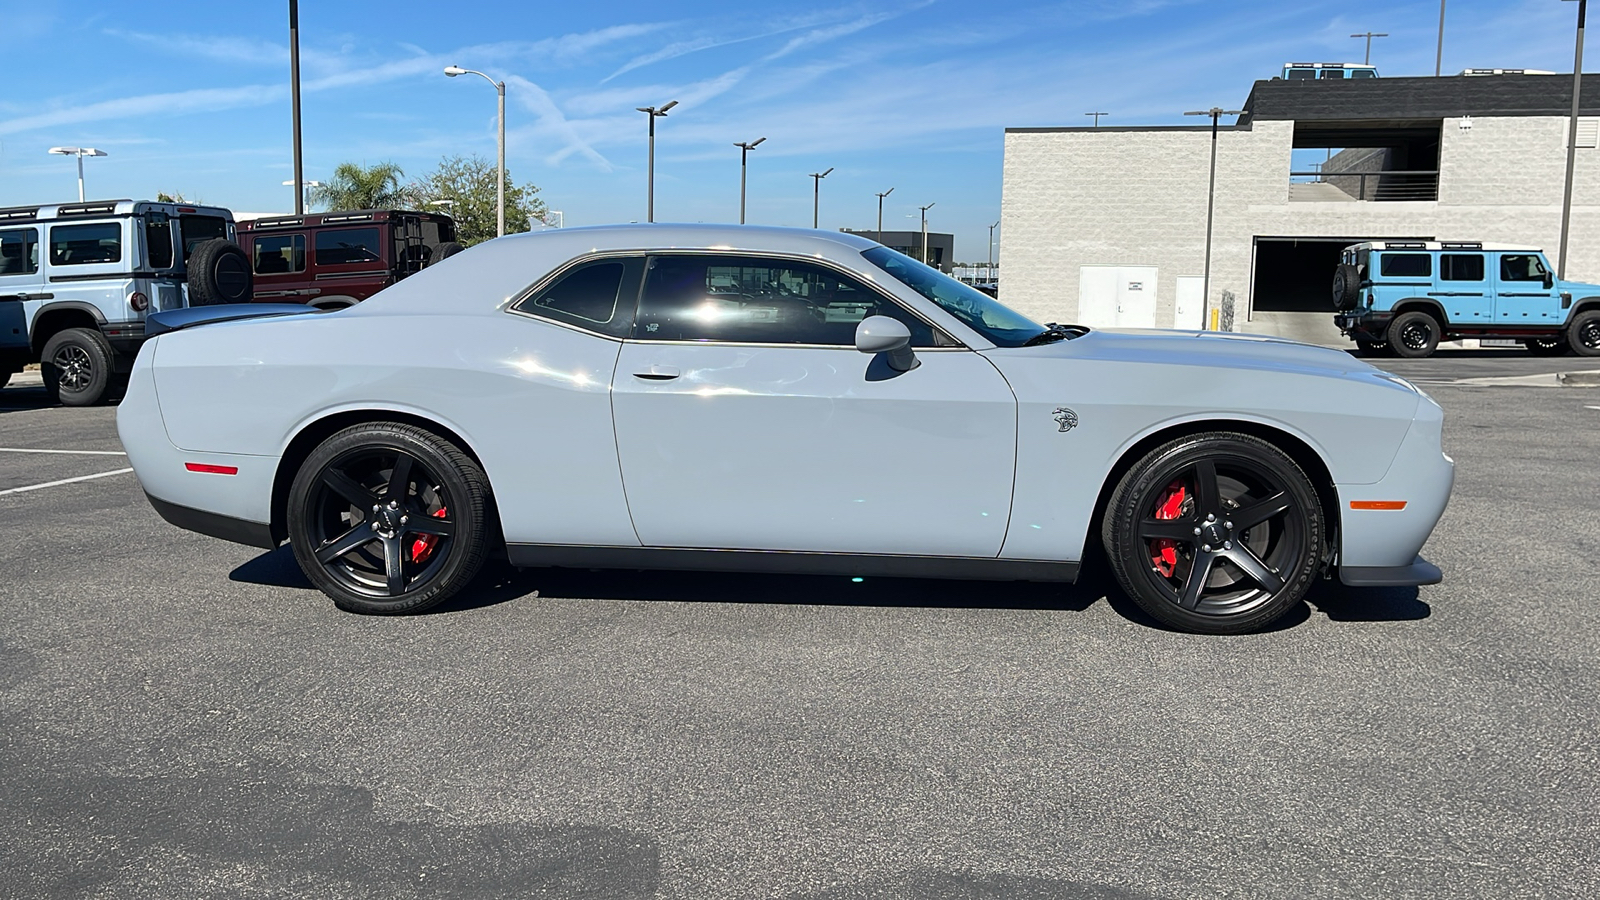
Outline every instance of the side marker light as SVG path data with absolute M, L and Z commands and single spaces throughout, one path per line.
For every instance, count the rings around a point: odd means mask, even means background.
M 1406 506 L 1408 501 L 1383 501 L 1351 501 L 1349 505 L 1352 510 L 1403 510 Z
M 236 475 L 238 471 L 238 467 L 234 466 L 227 466 L 215 465 L 191 462 L 187 462 L 184 467 L 190 472 L 227 475 Z

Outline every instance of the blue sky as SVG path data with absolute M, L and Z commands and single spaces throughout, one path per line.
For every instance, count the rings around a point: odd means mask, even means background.
M 304 0 L 300 11 L 305 177 L 325 178 L 339 161 L 392 161 L 418 177 L 451 152 L 495 155 L 495 96 L 483 79 L 442 75 L 449 63 L 479 69 L 508 82 L 508 166 L 517 181 L 536 185 L 569 226 L 644 219 L 646 120 L 634 107 L 681 102 L 658 126 L 656 208 L 658 221 L 738 221 L 739 141 L 769 138 L 750 157 L 749 221 L 763 224 L 810 225 L 813 173 L 835 167 L 822 184 L 820 227 L 875 228 L 878 191 L 894 189 L 885 206 L 884 228 L 917 228 L 917 207 L 931 202 L 930 230 L 956 232 L 958 260 L 983 260 L 989 225 L 999 218 L 1004 127 L 1086 125 L 1085 110 L 1108 110 L 1110 125 L 1176 124 L 1183 110 L 1242 104 L 1252 84 L 1289 60 L 1360 61 L 1364 46 L 1351 32 L 1389 32 L 1374 43 L 1373 61 L 1386 76 L 1433 72 L 1438 2 L 1117 0 L 1066 2 L 883 0 L 874 3 L 746 2 L 328 2 Z M 291 166 L 286 0 L 224 3 L 0 0 L 0 48 L 8 65 L 0 100 L 0 206 L 76 199 L 74 161 L 45 152 L 55 145 L 95 146 L 111 155 L 85 162 L 90 197 L 150 197 L 162 190 L 241 211 L 289 210 Z M 1513 67 L 1570 71 L 1576 4 L 1557 0 L 1449 0 L 1444 68 Z

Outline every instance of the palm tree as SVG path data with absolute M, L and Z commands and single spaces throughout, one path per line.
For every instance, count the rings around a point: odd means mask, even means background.
M 312 202 L 322 205 L 326 211 L 393 208 L 404 208 L 410 205 L 409 191 L 401 185 L 402 169 L 392 162 L 383 162 L 367 167 L 351 162 L 338 164 L 330 181 L 309 191 Z

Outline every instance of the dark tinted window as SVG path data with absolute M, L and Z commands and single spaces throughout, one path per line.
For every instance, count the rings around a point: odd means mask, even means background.
M 513 308 L 519 311 L 616 337 L 626 337 L 631 321 L 644 262 L 642 257 L 594 261 L 578 266 L 550 285 L 522 299 Z
M 381 262 L 379 229 L 372 227 L 321 231 L 317 233 L 315 243 L 315 261 L 318 266 L 357 263 Z
M 55 226 L 50 229 L 50 261 L 53 266 L 119 262 L 121 257 L 121 227 L 118 222 L 92 224 Z
M 300 272 L 305 269 L 305 258 L 306 244 L 304 234 L 291 234 L 287 235 L 255 237 L 253 247 L 253 271 L 258 274 L 278 274 Z
M 1485 270 L 1483 254 L 1443 254 L 1440 259 L 1440 276 L 1442 280 L 1461 281 L 1483 281 Z
M 148 266 L 152 269 L 167 269 L 172 267 L 174 259 L 174 247 L 172 221 L 167 214 L 159 212 L 148 212 L 145 219 L 145 238 Z
M 183 258 L 186 263 L 196 245 L 205 241 L 227 237 L 227 221 L 220 217 L 196 215 L 180 215 L 180 223 L 183 236 Z
M 1287 77 L 1290 80 L 1304 80 L 1313 79 L 1317 76 L 1315 70 L 1307 68 L 1294 68 L 1289 70 Z
M 1538 255 L 1514 255 L 1508 254 L 1501 257 L 1501 271 L 1500 278 L 1504 281 L 1521 281 L 1542 282 L 1547 272 Z
M 1320 78 L 1325 79 L 1345 79 L 1345 73 L 1343 69 L 1331 69 L 1325 68 L 1321 70 Z
M 1384 253 L 1381 257 L 1381 276 L 1386 277 L 1431 277 L 1432 273 L 1431 263 L 1433 258 L 1428 253 Z
M 1376 77 L 1376 73 L 1374 71 L 1367 69 L 1358 69 L 1350 71 L 1350 78 L 1372 78 Z
M 901 320 L 911 330 L 913 347 L 942 346 L 931 327 L 884 296 L 825 267 L 799 262 L 725 256 L 652 256 L 633 334 L 637 339 L 854 346 L 856 326 L 868 316 L 883 315 Z
M 38 269 L 37 230 L 32 228 L 0 230 L 0 276 L 36 274 Z

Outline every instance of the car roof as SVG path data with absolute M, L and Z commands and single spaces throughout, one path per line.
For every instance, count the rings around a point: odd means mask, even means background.
M 669 250 L 686 249 L 703 250 L 758 251 L 815 255 L 844 248 L 856 253 L 880 245 L 870 239 L 847 233 L 796 227 L 720 224 L 642 223 L 626 223 L 544 230 L 509 236 L 497 240 L 575 241 L 579 243 L 592 243 L 592 250 Z
M 125 216 L 148 211 L 164 212 L 170 215 L 193 214 L 212 215 L 232 219 L 230 209 L 187 203 L 175 203 L 163 201 L 138 201 L 127 199 L 110 200 L 0 208 L 0 222 L 11 222 L 113 216 Z
M 259 231 L 282 228 L 288 229 L 326 225 L 343 225 L 370 222 L 384 222 L 396 216 L 402 215 L 437 221 L 448 220 L 452 218 L 446 214 L 434 212 L 386 208 L 380 209 L 347 210 L 297 215 L 271 215 L 259 217 L 239 223 L 240 231 Z
M 1355 250 L 1467 251 L 1481 250 L 1486 251 L 1503 251 L 1533 253 L 1542 252 L 1541 248 L 1525 245 L 1467 241 L 1372 241 L 1351 245 L 1346 249 Z

